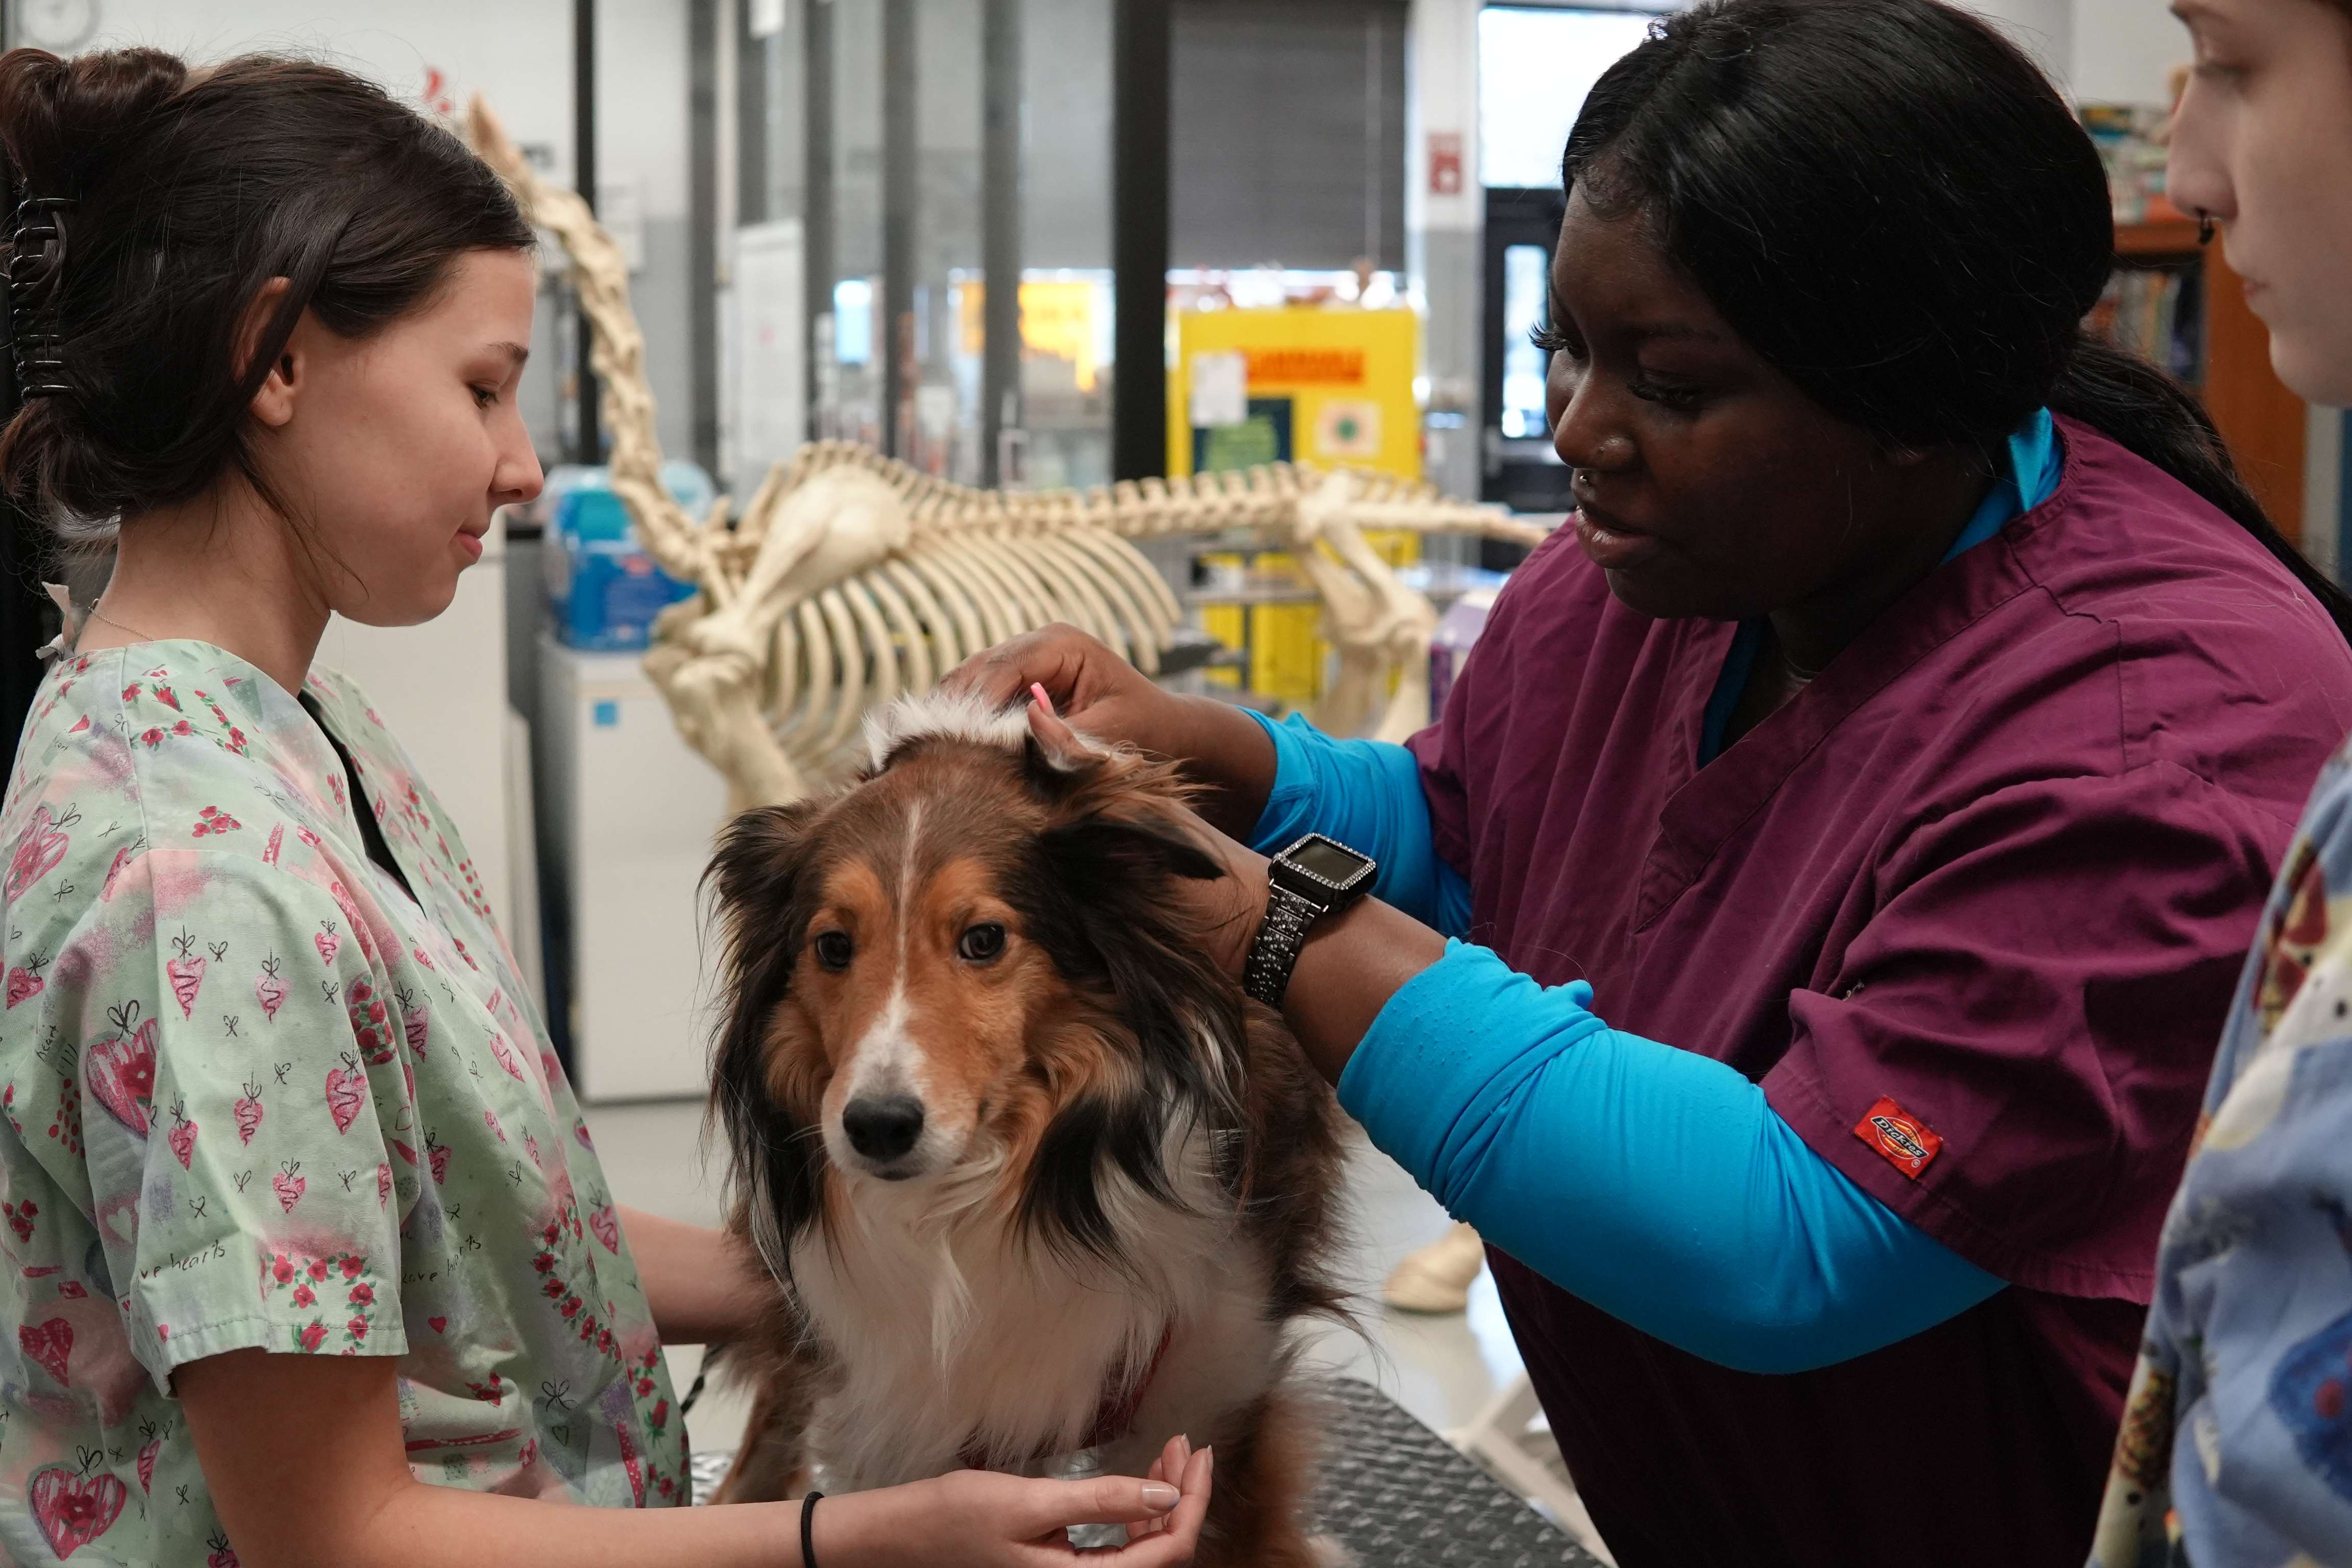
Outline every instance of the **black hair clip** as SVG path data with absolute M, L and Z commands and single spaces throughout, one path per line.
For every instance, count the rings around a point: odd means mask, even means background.
M 61 337 L 53 323 L 56 268 L 62 259 L 65 232 L 59 213 L 77 205 L 73 197 L 27 196 L 17 206 L 7 270 L 10 327 L 20 398 L 27 399 L 69 394 L 73 389 L 62 382 L 65 365 L 60 354 Z

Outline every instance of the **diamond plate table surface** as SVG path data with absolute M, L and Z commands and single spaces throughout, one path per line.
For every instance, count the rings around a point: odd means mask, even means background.
M 1323 1530 L 1351 1551 L 1359 1568 L 1601 1568 L 1595 1558 L 1369 1383 L 1342 1377 L 1326 1385 L 1335 1406 L 1332 1452 L 1326 1460 L 1319 1506 Z M 707 1451 L 693 1456 L 694 1500 L 701 1503 L 723 1477 L 731 1454 Z

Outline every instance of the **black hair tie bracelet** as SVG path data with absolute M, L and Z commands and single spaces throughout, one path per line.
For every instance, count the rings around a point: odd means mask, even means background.
M 813 1520 L 815 1505 L 824 1494 L 813 1490 L 805 1494 L 801 1518 L 800 1531 L 801 1552 L 803 1568 L 817 1568 L 813 1545 Z

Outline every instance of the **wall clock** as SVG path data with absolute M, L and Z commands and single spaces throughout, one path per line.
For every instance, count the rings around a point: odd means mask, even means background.
M 99 0 L 21 0 L 16 7 L 16 38 L 11 42 L 34 46 L 59 53 L 69 51 L 86 42 L 97 30 L 99 19 Z

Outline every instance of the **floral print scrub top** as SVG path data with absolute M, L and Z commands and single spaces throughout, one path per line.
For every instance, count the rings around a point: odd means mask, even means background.
M 459 837 L 362 695 L 340 677 L 313 672 L 306 695 L 352 758 L 359 790 L 305 705 L 246 661 L 205 643 L 169 639 L 58 659 L 36 700 L 0 819 L 5 870 L 5 1005 L 0 1027 L 0 1558 L 24 1563 L 234 1564 L 170 1384 L 178 1364 L 236 1349 L 397 1357 L 399 1404 L 412 1472 L 427 1482 L 611 1507 L 682 1502 L 688 1490 L 685 1436 L 644 1294 L 574 1097 L 543 1037 Z M 370 860 L 354 807 L 371 806 L 407 887 Z
M 2325 767 L 2274 887 L 2221 1042 L 2193 1152 L 2160 1235 L 2158 1289 L 2125 1413 L 2091 1561 L 2092 1568 L 2305 1568 L 2352 1563 L 2352 743 Z

